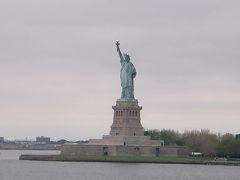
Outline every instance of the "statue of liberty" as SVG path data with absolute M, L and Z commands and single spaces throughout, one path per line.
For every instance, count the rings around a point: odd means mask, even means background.
M 120 57 L 121 68 L 120 72 L 121 86 L 122 87 L 121 100 L 126 101 L 128 101 L 135 100 L 134 95 L 134 79 L 136 76 L 136 70 L 134 66 L 130 61 L 130 56 L 127 54 L 122 54 L 119 47 L 120 44 L 119 41 L 116 41 L 116 45 L 118 53 Z

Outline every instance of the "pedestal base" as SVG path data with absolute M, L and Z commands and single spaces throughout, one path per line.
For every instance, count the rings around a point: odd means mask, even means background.
M 111 126 L 111 128 L 110 135 L 115 136 L 142 136 L 144 135 L 144 131 L 142 126 L 141 124 L 140 111 L 142 108 L 142 107 L 138 105 L 138 101 L 137 100 L 131 101 L 124 101 L 118 100 L 115 106 L 112 107 L 114 111 L 113 122 L 113 123 Z
M 164 146 L 164 141 L 160 140 L 152 140 L 151 141 L 150 136 L 119 136 L 105 135 L 104 134 L 103 139 L 90 139 L 88 144 L 91 145 L 112 145 L 129 146 L 152 146 L 156 147 L 159 146 Z

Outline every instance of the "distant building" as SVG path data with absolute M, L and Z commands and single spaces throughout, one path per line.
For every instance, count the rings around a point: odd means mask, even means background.
M 240 134 L 237 134 L 236 137 L 236 139 L 240 139 Z
M 3 143 L 4 141 L 4 137 L 0 137 L 0 143 Z
M 42 144 L 49 144 L 50 142 L 50 137 L 46 137 L 42 136 L 41 137 L 37 137 L 36 140 L 37 143 Z

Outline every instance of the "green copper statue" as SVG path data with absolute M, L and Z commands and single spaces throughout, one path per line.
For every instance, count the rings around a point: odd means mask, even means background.
M 134 79 L 136 76 L 136 70 L 134 66 L 130 61 L 130 56 L 127 54 L 122 55 L 122 54 L 119 47 L 120 44 L 119 41 L 116 41 L 116 45 L 118 53 L 120 57 L 121 68 L 120 72 L 121 84 L 122 89 L 121 100 L 126 101 L 128 101 L 135 100 L 134 95 Z

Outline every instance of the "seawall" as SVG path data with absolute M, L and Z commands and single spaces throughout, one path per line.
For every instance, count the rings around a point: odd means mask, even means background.
M 106 162 L 127 163 L 149 163 L 170 164 L 183 164 L 214 165 L 223 165 L 240 166 L 240 161 L 224 161 L 204 160 L 199 160 L 187 158 L 186 159 L 182 158 L 174 157 L 162 157 L 164 158 L 158 157 L 152 157 L 132 156 L 72 156 L 52 155 L 22 155 L 18 158 L 21 160 L 43 161 L 59 161 L 80 162 Z

